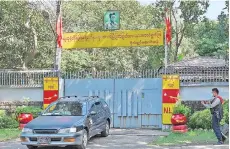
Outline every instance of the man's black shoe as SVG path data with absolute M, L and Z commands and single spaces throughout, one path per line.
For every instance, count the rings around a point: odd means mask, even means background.
M 220 145 L 224 144 L 223 141 L 219 141 L 215 144 L 213 145 Z

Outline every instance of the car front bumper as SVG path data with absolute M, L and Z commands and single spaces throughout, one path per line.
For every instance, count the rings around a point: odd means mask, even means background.
M 21 133 L 20 137 L 22 146 L 23 145 L 40 146 L 60 146 L 62 147 L 74 145 L 81 145 L 82 141 L 82 137 L 83 131 L 80 131 L 76 133 L 56 134 L 41 134 L 25 133 Z M 46 137 L 50 138 L 51 141 L 49 143 L 45 144 L 41 144 L 38 142 L 38 138 L 41 137 Z

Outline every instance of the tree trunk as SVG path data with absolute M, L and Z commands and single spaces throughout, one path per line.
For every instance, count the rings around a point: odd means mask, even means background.
M 179 32 L 178 27 L 178 23 L 176 18 L 175 13 L 172 8 L 172 14 L 174 18 L 175 22 L 176 34 L 175 32 L 176 36 L 176 47 L 175 52 L 173 58 L 173 62 L 176 62 L 177 61 L 177 57 L 179 50 L 179 48 L 181 44 L 182 40 L 184 36 L 185 28 L 185 26 L 183 26 Z M 179 34 L 181 34 L 180 38 L 179 39 Z
M 22 69 L 25 70 L 27 69 L 29 61 L 30 63 L 32 59 L 33 60 L 36 54 L 38 45 L 38 41 L 36 40 L 38 40 L 37 33 L 34 27 L 30 25 L 30 20 L 31 16 L 29 15 L 27 22 L 25 23 L 25 27 L 30 30 L 31 33 L 32 31 L 33 37 L 33 47 L 29 53 L 27 55 L 24 61 L 23 60 L 23 64 Z
M 185 30 L 185 27 L 183 27 L 183 30 L 182 28 L 180 39 L 179 36 L 179 32 L 176 32 L 176 47 L 174 55 L 174 59 L 173 59 L 175 63 L 177 61 L 177 57 L 179 50 L 179 48 L 183 39 Z
M 23 68 L 22 66 L 23 70 L 27 70 L 28 65 L 29 61 L 30 63 L 32 59 L 33 60 L 37 52 L 37 45 L 38 47 L 37 42 L 37 34 L 36 30 L 32 27 L 31 26 L 31 30 L 33 34 L 33 42 L 34 44 L 32 49 L 31 52 L 29 52 L 23 63 Z
M 38 43 L 37 39 L 38 41 L 37 33 L 34 27 L 32 26 L 30 26 L 30 15 L 29 18 L 26 24 L 25 23 L 25 27 L 31 31 L 33 35 L 33 47 L 29 53 L 28 52 L 27 56 L 23 62 L 23 66 L 22 69 L 24 70 L 28 70 L 28 65 L 30 61 L 31 63 L 31 60 L 33 60 L 37 52 Z M 34 84 L 34 80 L 32 78 L 30 73 L 28 73 L 26 74 L 28 79 L 27 81 L 28 81 L 27 83 L 31 85 Z

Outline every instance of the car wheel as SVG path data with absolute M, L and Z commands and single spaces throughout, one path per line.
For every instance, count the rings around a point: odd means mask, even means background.
M 27 148 L 30 149 L 37 149 L 39 147 L 35 146 L 27 145 Z
M 107 137 L 109 134 L 109 130 L 110 128 L 108 120 L 106 123 L 105 130 L 101 132 L 101 136 L 103 137 Z
M 86 149 L 86 148 L 88 141 L 88 134 L 86 130 L 84 128 L 82 136 L 82 144 L 77 148 L 80 149 Z

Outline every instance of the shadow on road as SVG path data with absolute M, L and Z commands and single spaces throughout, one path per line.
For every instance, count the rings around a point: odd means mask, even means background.
M 131 136 L 115 135 L 111 135 L 107 137 L 104 137 L 96 136 L 90 139 L 87 146 L 87 149 L 126 149 L 130 148 L 135 149 L 139 149 L 148 148 L 147 145 L 150 142 L 154 139 L 154 136 Z M 71 147 L 39 147 L 39 149 L 71 149 Z

